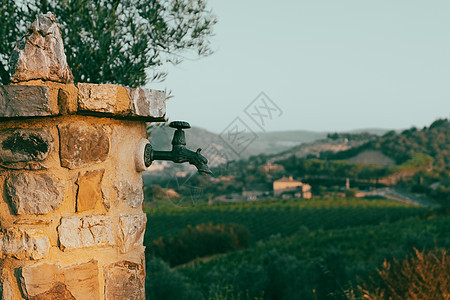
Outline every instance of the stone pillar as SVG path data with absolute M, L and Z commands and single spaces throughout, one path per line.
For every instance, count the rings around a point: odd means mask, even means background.
M 27 35 L 17 45 L 11 57 L 12 71 L 11 85 L 0 87 L 0 233 L 1 299 L 145 299 L 145 269 L 143 239 L 147 216 L 142 211 L 143 191 L 141 154 L 146 135 L 146 122 L 161 121 L 165 118 L 165 92 L 139 88 L 133 89 L 110 84 L 73 83 L 72 76 L 67 64 L 60 32 L 53 14 L 49 13 L 39 17 L 30 27 Z

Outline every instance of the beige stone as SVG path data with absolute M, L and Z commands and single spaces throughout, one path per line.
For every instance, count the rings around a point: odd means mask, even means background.
M 12 209 L 17 214 L 45 214 L 53 211 L 61 205 L 64 194 L 64 184 L 59 180 L 52 176 L 45 174 L 21 173 L 12 175 L 6 179 L 6 192 L 7 196 L 11 202 Z
M 45 116 L 50 116 L 58 114 L 59 112 L 54 102 L 50 96 L 49 89 L 47 86 L 36 86 L 14 85 L 9 86 L 0 86 L 0 117 L 22 117 Z
M 0 285 L 0 292 L 1 300 L 13 300 L 13 297 L 11 285 L 9 279 L 5 276 L 3 277 L 2 277 Z
M 79 299 L 94 300 L 99 299 L 98 263 L 94 259 L 89 262 L 68 267 L 62 269 L 64 280 L 64 282 L 75 298 L 75 299 Z
M 102 113 L 107 113 L 115 115 L 127 115 L 130 111 L 130 101 L 126 89 L 121 86 L 110 84 L 101 84 L 79 83 L 77 86 L 79 91 L 78 96 L 78 111 L 86 111 Z
M 78 99 L 78 110 L 81 112 L 91 112 L 107 114 L 115 116 L 137 117 L 152 121 L 163 120 L 165 116 L 165 102 L 166 96 L 164 91 L 141 88 L 128 88 L 111 84 L 101 84 L 79 83 L 77 86 L 79 90 Z
M 11 229 L 0 231 L 0 258 L 11 257 L 18 259 L 29 259 L 36 260 L 44 258 L 48 255 L 50 246 L 49 238 L 41 230 L 33 229 L 29 229 L 25 230 L 21 229 L 11 228 Z
M 124 215 L 120 216 L 119 221 L 119 230 L 120 246 L 120 250 L 123 254 L 137 247 L 142 247 L 143 243 L 145 228 L 147 219 L 145 214 L 138 214 L 136 215 Z
M 132 185 L 128 179 L 124 178 L 118 182 L 115 186 L 115 188 L 118 194 L 118 200 L 123 201 L 129 205 L 129 206 L 134 208 L 140 206 L 142 203 L 144 198 L 143 189 L 143 184 L 142 180 L 138 180 L 138 184 Z
M 109 217 L 100 215 L 94 215 L 90 216 L 74 216 L 61 218 L 61 224 L 58 228 L 60 247 L 63 251 L 70 249 L 93 247 L 102 247 L 115 245 L 115 241 L 112 229 L 112 224 Z
M 28 297 L 36 296 L 36 295 L 44 293 L 52 288 L 55 283 L 63 281 L 60 274 L 58 265 L 53 263 L 47 263 L 43 262 L 41 263 L 34 264 L 22 268 L 20 274 L 20 282 L 23 293 Z
M 110 265 L 106 267 L 104 272 L 105 282 L 105 299 L 112 300 L 121 300 L 126 299 L 141 300 L 145 300 L 145 271 L 142 265 L 127 261 L 122 261 Z
M 61 166 L 71 169 L 74 169 L 88 166 L 105 161 L 108 157 L 110 146 L 110 138 L 105 128 L 95 124 L 88 124 L 84 122 L 76 122 L 58 126 L 60 137 L 60 152 Z
M 166 113 L 165 106 L 166 95 L 165 91 L 159 90 L 155 90 L 143 88 L 128 88 L 128 93 L 131 100 L 131 105 L 132 115 L 134 116 L 149 117 L 157 119 L 164 119 Z
M 51 12 L 38 17 L 30 26 L 26 35 L 19 41 L 14 49 L 10 60 L 12 77 L 11 82 L 21 82 L 36 79 L 40 79 L 66 83 L 73 82 L 73 76 L 68 66 L 60 30 L 56 22 L 56 18 Z
M 103 198 L 101 188 L 101 184 L 104 172 L 104 170 L 95 170 L 93 171 L 89 171 L 82 175 L 80 174 L 76 182 L 78 186 L 77 198 L 76 207 L 76 211 L 79 212 L 94 209 L 98 203 L 103 203 Z
M 70 292 L 67 288 L 66 285 L 60 282 L 55 282 L 52 288 L 38 295 L 29 297 L 30 300 L 57 300 L 55 299 L 62 300 L 76 300 L 76 299 Z
M 39 161 L 45 160 L 54 147 L 54 142 L 49 130 L 44 128 L 36 129 L 18 129 L 8 129 L 0 131 L 0 161 L 8 163 Z
M 58 99 L 59 110 L 60 114 L 72 114 L 77 112 L 78 107 L 77 103 L 78 91 L 74 84 L 56 84 L 52 85 L 49 85 L 53 88 L 58 89 L 57 99 Z M 53 90 L 51 89 L 51 94 L 54 94 Z
M 19 276 L 22 292 L 30 299 L 78 299 L 95 300 L 99 299 L 98 261 L 92 260 L 91 261 L 63 268 L 55 263 L 39 263 L 23 267 Z

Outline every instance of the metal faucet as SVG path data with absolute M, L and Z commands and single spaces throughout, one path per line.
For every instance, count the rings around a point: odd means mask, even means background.
M 186 148 L 186 144 L 185 133 L 183 130 L 184 129 L 192 128 L 189 123 L 184 121 L 174 121 L 169 124 L 169 127 L 177 129 L 174 134 L 171 144 L 172 144 L 172 151 L 158 151 L 154 150 L 150 144 L 146 144 L 144 152 L 144 162 L 146 167 L 149 167 L 154 160 L 165 160 L 172 161 L 176 163 L 180 163 L 187 162 L 196 166 L 200 174 L 205 175 L 212 175 L 212 173 L 209 169 L 207 165 L 208 161 L 204 156 L 200 154 L 201 148 L 198 148 L 196 152 L 194 152 Z

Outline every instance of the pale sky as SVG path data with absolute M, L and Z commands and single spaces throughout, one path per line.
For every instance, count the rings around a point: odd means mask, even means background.
M 215 35 L 211 40 L 215 52 L 212 56 L 192 61 L 186 61 L 175 67 L 168 67 L 169 77 L 162 83 L 150 83 L 147 87 L 171 90 L 174 97 L 167 102 L 167 115 L 170 120 L 183 120 L 217 133 L 224 131 L 237 117 L 253 131 L 262 130 L 244 111 L 261 92 L 265 93 L 279 109 L 271 118 L 265 118 L 264 131 L 290 130 L 343 131 L 360 128 L 379 128 L 400 129 L 414 126 L 423 127 L 438 118 L 450 118 L 450 1 L 374 0 L 370 1 L 358 0 L 321 1 L 287 0 L 276 1 L 262 0 L 208 0 L 209 6 L 219 19 L 215 27 Z

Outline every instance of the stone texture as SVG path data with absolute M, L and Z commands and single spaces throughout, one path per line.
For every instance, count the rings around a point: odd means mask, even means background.
M 125 87 L 111 84 L 101 84 L 79 83 L 77 86 L 79 91 L 78 96 L 78 111 L 86 111 L 119 115 L 124 115 L 130 113 L 130 100 Z
M 23 293 L 27 298 L 35 296 L 44 293 L 52 288 L 56 282 L 60 282 L 64 279 L 60 277 L 59 266 L 53 263 L 47 263 L 43 262 L 23 267 L 20 271 L 20 275 L 19 277 L 21 288 Z
M 100 215 L 93 215 L 91 216 L 74 216 L 61 218 L 61 224 L 58 228 L 60 247 L 63 250 L 79 248 L 111 246 L 115 244 L 111 221 L 108 217 Z
M 54 104 L 50 96 L 49 89 L 47 86 L 36 86 L 14 85 L 8 86 L 0 86 L 0 117 L 22 117 L 45 116 L 55 115 L 59 113 L 56 104 Z
M 0 234 L 0 258 L 11 257 L 19 259 L 30 259 L 35 260 L 44 258 L 48 255 L 50 244 L 48 237 L 40 230 L 32 229 L 23 230 L 21 229 L 11 229 L 7 230 L 3 230 Z
M 48 168 L 45 164 L 38 162 L 31 161 L 29 162 L 24 162 L 4 163 L 0 163 L 0 167 L 5 168 L 3 169 L 20 170 L 44 170 Z
M 136 215 L 126 215 L 120 216 L 119 221 L 119 227 L 120 249 L 121 253 L 126 253 L 134 248 L 143 246 L 143 241 L 146 223 L 147 221 L 145 214 L 140 214 Z
M 127 261 L 122 261 L 110 265 L 106 267 L 104 272 L 105 282 L 105 299 L 112 300 L 120 300 L 124 299 L 143 300 L 145 299 L 145 291 L 144 287 L 145 279 L 145 271 L 142 265 Z
M 165 104 L 166 96 L 165 91 L 148 89 L 144 88 L 128 88 L 128 93 L 131 100 L 131 111 L 133 116 L 149 117 L 159 119 L 164 119 L 166 113 L 166 109 Z
M 165 116 L 165 102 L 166 96 L 164 91 L 141 88 L 131 88 L 108 84 L 101 84 L 79 83 L 77 86 L 79 90 L 78 97 L 78 112 L 90 112 L 107 114 L 115 116 L 130 117 L 137 117 L 151 121 L 163 120 Z
M 59 113 L 62 114 L 72 114 L 77 112 L 77 106 L 78 91 L 77 87 L 73 84 L 61 84 L 54 87 L 58 89 L 57 96 L 59 109 Z
M 53 138 L 49 130 L 44 128 L 39 129 L 8 129 L 0 131 L 0 161 L 8 163 L 39 161 L 45 160 L 54 147 L 54 143 Z
M 114 187 L 117 192 L 119 201 L 124 201 L 131 207 L 135 208 L 141 205 L 143 201 L 144 197 L 143 190 L 143 184 L 141 179 L 137 185 L 132 185 L 126 178 L 119 181 Z
M 12 222 L 16 225 L 24 225 L 43 226 L 47 226 L 51 224 L 51 222 L 50 220 L 34 219 L 19 219 Z
M 29 299 L 32 300 L 56 300 L 54 299 L 63 300 L 76 300 L 76 299 L 70 292 L 67 288 L 66 285 L 60 282 L 56 282 L 51 289 L 50 289 L 43 293 L 39 294 L 35 296 L 30 296 Z
M 63 268 L 54 263 L 39 263 L 23 267 L 20 273 L 19 280 L 23 294 L 29 299 L 91 299 L 95 300 L 99 299 L 98 263 L 94 259 L 89 262 Z
M 90 262 L 69 267 L 62 269 L 64 277 L 64 281 L 70 291 L 74 295 L 75 299 L 85 299 L 94 300 L 99 299 L 99 290 L 98 269 L 98 265 L 97 261 L 91 260 Z
M 78 186 L 77 198 L 76 207 L 76 211 L 78 212 L 95 209 L 97 203 L 103 202 L 103 197 L 101 189 L 101 184 L 104 172 L 104 170 L 97 170 L 93 171 L 89 171 L 82 175 L 80 174 L 76 182 Z
M 68 66 L 60 30 L 56 22 L 56 17 L 51 12 L 39 16 L 31 25 L 28 29 L 27 34 L 18 42 L 11 55 L 10 63 L 11 65 L 11 82 L 20 82 L 38 79 L 66 83 L 73 82 L 73 76 Z
M 2 277 L 0 285 L 0 294 L 1 300 L 13 300 L 13 297 L 11 285 L 8 278 L 4 277 Z
M 102 162 L 106 160 L 108 156 L 110 148 L 110 144 L 109 135 L 103 126 L 96 125 L 90 125 L 84 122 L 76 122 L 65 125 L 58 126 L 60 137 L 60 157 L 62 166 L 70 169 L 74 169 L 89 166 L 93 164 Z
M 11 202 L 12 210 L 17 214 L 45 214 L 53 211 L 61 205 L 64 195 L 64 184 L 53 177 L 46 174 L 20 173 L 18 174 L 12 174 L 6 181 L 6 193 Z

